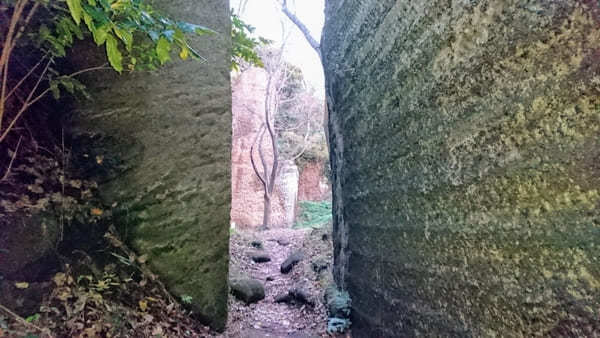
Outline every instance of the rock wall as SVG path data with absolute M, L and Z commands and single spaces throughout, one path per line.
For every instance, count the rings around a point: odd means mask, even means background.
M 301 168 L 298 186 L 298 201 L 321 201 L 330 198 L 331 194 L 331 188 L 324 173 L 324 166 L 328 164 L 321 162 L 308 162 Z
M 417 1 L 401 0 L 332 0 L 326 2 L 326 21 L 322 42 L 328 96 L 330 144 L 332 155 L 336 280 L 350 292 L 353 302 L 354 337 L 444 336 L 600 336 L 600 12 L 597 1 L 487 0 L 466 1 L 452 0 Z
M 264 118 L 264 100 L 266 91 L 267 75 L 264 70 L 257 68 L 249 68 L 235 78 L 232 84 L 233 135 L 231 160 L 232 170 L 232 197 L 231 222 L 242 228 L 257 227 L 262 224 L 263 216 L 263 201 L 264 191 L 261 183 L 254 173 L 250 159 L 250 150 Z M 276 181 L 272 203 L 271 223 L 273 227 L 290 227 L 294 224 L 298 185 L 298 168 L 292 163 L 282 163 L 280 165 L 280 173 Z M 268 167 L 272 164 L 272 153 L 269 139 L 265 136 L 263 143 Z M 256 163 L 260 167 L 260 160 Z
M 78 163 L 100 182 L 99 190 L 106 206 L 116 217 L 118 228 L 138 252 L 148 255 L 148 263 L 175 296 L 191 296 L 194 313 L 202 320 L 217 329 L 224 329 L 227 313 L 228 238 L 230 199 L 231 96 L 229 75 L 230 59 L 230 22 L 228 2 L 217 0 L 160 0 L 155 4 L 171 17 L 203 25 L 219 32 L 209 36 L 191 37 L 191 43 L 207 61 L 175 61 L 156 72 L 117 76 L 110 74 L 98 74 L 87 79 L 96 100 L 76 109 L 74 125 L 78 146 L 75 150 Z M 74 55 L 74 62 L 97 64 L 94 56 Z

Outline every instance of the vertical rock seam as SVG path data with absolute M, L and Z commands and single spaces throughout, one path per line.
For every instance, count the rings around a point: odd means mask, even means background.
M 218 33 L 199 36 L 190 36 L 190 44 L 205 58 L 207 62 L 175 60 L 156 72 L 141 72 L 117 77 L 111 74 L 101 74 L 89 79 L 88 84 L 96 94 L 94 102 L 78 108 L 74 115 L 75 131 L 88 146 L 85 150 L 91 159 L 102 155 L 103 163 L 94 169 L 100 184 L 99 190 L 107 206 L 112 206 L 118 228 L 133 248 L 141 254 L 147 254 L 150 266 L 174 295 L 190 297 L 192 310 L 199 319 L 218 330 L 224 329 L 227 315 L 227 295 L 229 216 L 231 204 L 230 183 L 231 142 L 230 35 L 230 17 L 228 1 L 212 0 L 159 0 L 153 4 L 170 17 L 209 27 Z M 94 56 L 74 55 L 74 62 L 93 63 Z
M 336 280 L 352 294 L 353 334 L 358 337 L 440 336 L 595 336 L 600 334 L 600 74 L 600 9 L 597 1 L 487 0 L 466 1 L 452 0 L 415 1 L 403 0 L 331 0 L 326 3 L 326 20 L 321 44 L 327 89 L 332 170 Z

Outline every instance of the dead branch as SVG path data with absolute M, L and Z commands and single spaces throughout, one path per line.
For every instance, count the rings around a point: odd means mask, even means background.
M 17 113 L 10 123 L 6 128 L 0 135 L 0 143 L 4 140 L 9 133 L 25 111 L 37 102 L 44 97 L 50 92 L 51 88 L 49 87 L 44 90 L 37 96 L 33 97 L 40 85 L 44 78 L 44 77 L 48 70 L 51 63 L 53 63 L 53 59 L 51 57 L 46 64 L 44 69 L 40 75 L 33 88 Z M 83 69 L 66 76 L 66 78 L 72 78 L 81 74 L 93 71 L 111 69 L 105 65 Z M 0 106 L 4 106 L 5 101 L 0 101 Z
M 23 13 L 28 2 L 28 0 L 18 0 L 14 7 L 14 11 L 9 24 L 8 32 L 3 45 L 2 52 L 0 55 L 0 74 L 2 77 L 2 81 L 0 87 L 0 131 L 5 111 L 6 93 L 8 86 L 8 77 L 10 58 L 15 47 L 24 30 L 23 28 L 28 25 L 34 14 L 39 7 L 39 3 L 35 3 L 30 10 L 23 23 L 21 29 L 17 29 L 17 25 L 23 16 Z
M 311 130 L 310 125 L 310 121 L 308 111 L 307 113 L 307 117 L 306 121 L 307 127 L 306 132 L 304 138 L 303 144 L 303 148 L 301 150 L 297 155 L 293 157 L 293 161 L 294 161 L 300 157 L 305 152 L 308 147 L 308 140 L 310 133 Z
M 16 157 L 22 140 L 22 136 L 20 136 L 16 147 L 14 151 L 6 171 L 2 178 L 1 177 L 0 182 L 4 181 L 5 180 L 9 177 L 14 161 Z

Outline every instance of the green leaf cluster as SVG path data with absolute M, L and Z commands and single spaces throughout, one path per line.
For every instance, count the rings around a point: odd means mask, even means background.
M 54 15 L 49 22 L 54 23 L 54 27 L 50 28 L 45 24 L 41 25 L 38 34 L 39 38 L 52 54 L 60 57 L 65 56 L 67 49 L 72 46 L 74 36 L 82 40 L 85 34 L 90 34 L 97 46 L 104 46 L 110 66 L 117 72 L 150 69 L 155 69 L 171 60 L 171 51 L 178 50 L 180 59 L 194 58 L 202 59 L 201 55 L 192 48 L 185 35 L 190 33 L 199 34 L 215 33 L 208 28 L 187 22 L 173 20 L 161 14 L 143 0 L 63 0 L 45 3 L 45 5 Z
M 263 63 L 256 50 L 256 48 L 262 45 L 266 45 L 271 43 L 271 41 L 261 37 L 255 38 L 250 35 L 254 32 L 255 28 L 241 20 L 236 14 L 231 14 L 232 25 L 232 29 L 231 33 L 232 37 L 232 61 L 231 68 L 236 71 L 240 69 L 241 62 L 246 62 L 255 66 L 264 67 Z
M 189 22 L 174 20 L 165 16 L 151 6 L 148 0 L 30 0 L 37 4 L 28 8 L 39 7 L 33 20 L 25 19 L 28 15 L 23 15 L 21 29 L 27 38 L 22 40 L 19 47 L 42 57 L 40 64 L 50 63 L 44 78 L 48 81 L 48 90 L 55 98 L 59 99 L 63 90 L 71 94 L 78 93 L 88 96 L 83 85 L 71 76 L 66 76 L 55 68 L 55 60 L 65 57 L 77 40 L 89 39 L 105 50 L 109 66 L 119 73 L 143 70 L 154 70 L 171 61 L 174 54 L 181 59 L 206 60 L 190 45 L 189 35 L 218 34 L 209 28 Z M 232 68 L 236 70 L 242 60 L 262 67 L 262 63 L 254 48 L 268 40 L 250 37 L 253 27 L 243 22 L 239 17 L 232 15 L 232 35 L 233 39 L 232 60 Z M 6 4 L 9 10 L 16 3 L 12 0 L 0 0 L 0 4 Z M 77 70 L 76 74 L 83 73 Z

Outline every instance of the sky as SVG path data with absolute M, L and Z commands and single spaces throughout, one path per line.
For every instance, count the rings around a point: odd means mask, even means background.
M 246 0 L 245 10 L 240 15 L 243 20 L 256 28 L 255 32 L 257 36 L 261 36 L 274 41 L 275 46 L 281 45 L 284 30 L 289 33 L 284 56 L 287 61 L 299 67 L 303 72 L 306 81 L 316 89 L 318 94 L 324 92 L 324 79 L 322 65 L 316 53 L 306 40 L 300 31 L 281 11 L 277 0 Z M 320 41 L 321 33 L 324 22 L 324 0 L 288 0 L 288 7 L 309 29 L 316 40 Z M 231 5 L 238 14 L 240 5 L 245 0 L 231 0 Z

